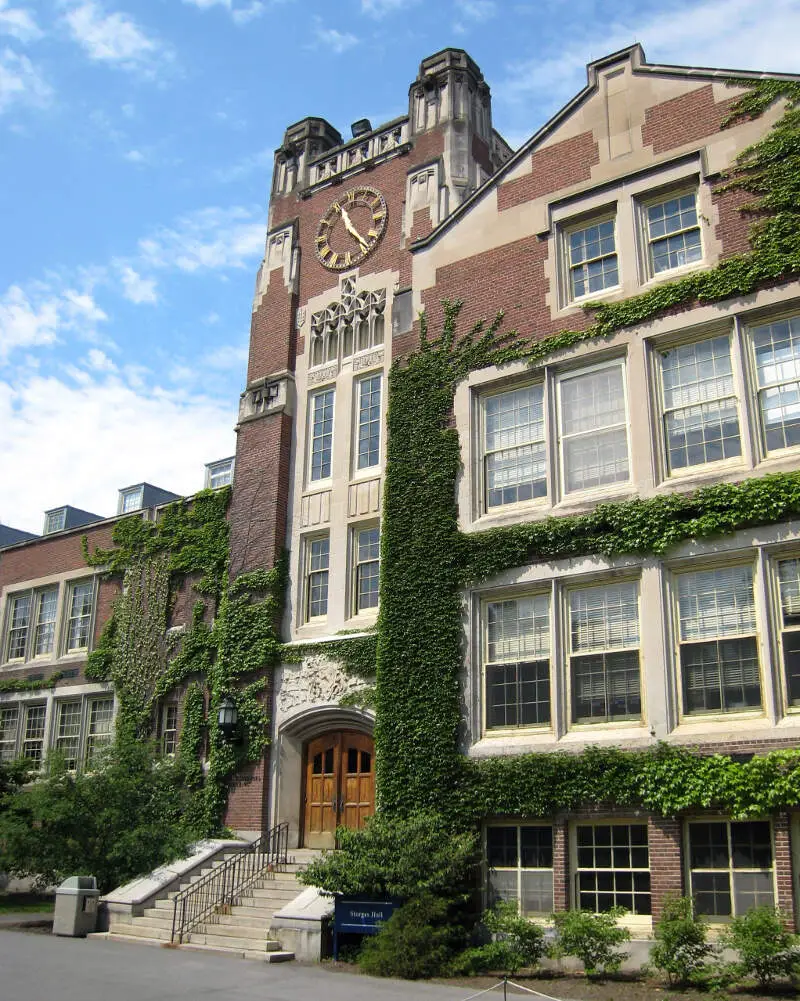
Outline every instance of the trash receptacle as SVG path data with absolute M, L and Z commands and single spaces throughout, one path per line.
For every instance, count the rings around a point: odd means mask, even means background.
M 53 934 L 74 937 L 83 937 L 95 930 L 97 922 L 97 909 L 99 894 L 94 876 L 72 876 L 63 881 L 56 891 L 53 930 Z

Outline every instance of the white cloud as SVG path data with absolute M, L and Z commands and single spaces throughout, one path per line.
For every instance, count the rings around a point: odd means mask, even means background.
M 113 372 L 117 371 L 117 367 L 113 361 L 101 350 L 96 348 L 91 348 L 87 354 L 87 363 L 90 368 L 96 371 L 100 372 L 104 371 Z
M 121 12 L 107 13 L 101 5 L 93 0 L 85 0 L 67 10 L 64 19 L 74 40 L 80 44 L 90 59 L 152 76 L 158 67 L 172 60 L 172 53 L 158 39 L 148 36 L 128 14 Z
M 203 10 L 218 6 L 223 8 L 229 13 L 236 24 L 244 24 L 257 17 L 265 11 L 266 3 L 261 0 L 251 0 L 245 3 L 238 4 L 233 0 L 182 0 L 185 3 Z
M 502 101 L 536 102 L 553 110 L 551 103 L 567 99 L 585 84 L 585 65 L 592 60 L 625 47 L 637 40 L 642 42 L 649 61 L 682 65 L 794 72 L 797 68 L 796 50 L 800 44 L 800 6 L 796 0 L 776 0 L 767 6 L 759 0 L 707 0 L 699 3 L 674 4 L 656 16 L 649 15 L 609 18 L 599 35 L 597 22 L 589 22 L 583 34 L 571 30 L 569 43 L 550 58 L 537 58 L 510 66 L 507 78 L 493 88 L 494 95 Z M 598 47 L 597 37 L 603 37 L 602 47 Z
M 218 270 L 247 267 L 264 254 L 265 222 L 259 213 L 240 207 L 225 209 L 214 207 L 196 211 L 178 219 L 174 226 L 161 228 L 152 236 L 139 241 L 140 258 L 143 266 L 192 272 L 205 269 Z
M 376 18 L 380 18 L 390 13 L 408 8 L 415 5 L 420 0 L 361 0 L 361 9 L 363 13 Z
M 145 153 L 137 149 L 131 149 L 123 154 L 123 158 L 131 163 L 142 164 L 147 161 L 147 157 Z
M 86 339 L 95 339 L 97 325 L 107 320 L 107 315 L 96 303 L 90 291 L 79 292 L 70 288 L 57 291 L 43 283 L 38 283 L 27 292 L 16 285 L 11 286 L 0 300 L 0 367 L 7 362 L 12 353 L 20 349 L 50 345 L 56 343 L 64 332 L 73 332 Z
M 203 355 L 199 361 L 205 367 L 217 370 L 244 371 L 248 358 L 248 341 L 236 344 L 221 345 Z
M 157 284 L 155 279 L 142 277 L 134 268 L 127 264 L 119 264 L 121 282 L 124 297 L 135 304 L 153 304 L 158 303 Z
M 6 34 L 25 42 L 36 40 L 42 37 L 43 33 L 29 10 L 21 7 L 10 7 L 7 0 L 0 0 L 0 34 Z
M 0 115 L 14 105 L 45 106 L 52 96 L 52 90 L 40 74 L 38 70 L 27 56 L 16 53 L 7 47 L 0 54 Z
M 497 3 L 493 0 L 455 0 L 455 8 L 457 16 L 455 27 L 456 31 L 461 32 L 465 31 L 468 24 L 478 24 L 486 22 L 495 16 L 497 12 Z
M 340 54 L 348 50 L 359 43 L 358 37 L 348 32 L 341 32 L 334 28 L 326 28 L 317 20 L 314 29 L 314 34 L 317 41 L 321 47 L 329 49 L 336 54 Z
M 31 370 L 16 374 L 13 382 L 0 379 L 0 480 L 3 484 L 1 517 L 4 523 L 39 532 L 42 510 L 67 503 L 107 516 L 115 510 L 117 490 L 128 483 L 145 480 L 186 495 L 203 487 L 204 464 L 218 456 L 233 454 L 235 414 L 232 407 L 191 391 L 185 392 L 157 387 L 144 391 L 129 375 L 115 373 L 100 352 L 88 359 L 92 372 L 66 373 L 63 377 L 45 376 Z M 30 468 L 32 455 L 48 476 L 19 476 L 19 470 Z

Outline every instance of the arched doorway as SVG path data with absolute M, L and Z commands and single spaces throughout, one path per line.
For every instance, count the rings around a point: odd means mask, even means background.
M 333 848 L 335 844 L 335 830 L 339 825 L 359 830 L 374 811 L 375 793 L 375 759 L 373 737 L 347 729 L 327 733 L 308 742 L 305 755 L 303 806 L 303 845 L 310 848 Z

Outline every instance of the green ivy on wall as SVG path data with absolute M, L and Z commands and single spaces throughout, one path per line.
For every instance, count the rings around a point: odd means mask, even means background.
M 387 466 L 381 546 L 381 599 L 378 629 L 376 700 L 377 779 L 380 808 L 401 816 L 427 806 L 465 824 L 490 815 L 542 816 L 588 804 L 637 806 L 667 814 L 703 806 L 723 808 L 736 816 L 753 815 L 800 803 L 800 752 L 777 752 L 742 764 L 720 755 L 706 757 L 666 747 L 646 752 L 590 750 L 582 754 L 535 754 L 473 761 L 462 754 L 462 597 L 464 589 L 512 568 L 540 561 L 587 555 L 662 554 L 682 541 L 725 535 L 750 526 L 772 524 L 800 514 L 800 473 L 781 474 L 679 494 L 598 506 L 591 513 L 466 534 L 458 532 L 456 481 L 461 470 L 459 437 L 451 425 L 455 387 L 470 371 L 524 358 L 533 365 L 566 348 L 646 321 L 665 311 L 742 295 L 800 274 L 800 84 L 783 81 L 757 82 L 735 105 L 727 124 L 760 115 L 778 99 L 786 101 L 783 116 L 765 137 L 740 155 L 723 188 L 750 191 L 755 200 L 742 210 L 754 215 L 750 252 L 725 259 L 714 268 L 684 277 L 622 302 L 587 306 L 595 320 L 587 329 L 565 331 L 532 343 L 513 334 L 499 335 L 501 316 L 486 331 L 480 323 L 462 340 L 455 333 L 460 304 L 445 302 L 441 337 L 431 342 L 426 317 L 421 317 L 419 352 L 392 367 L 389 382 Z

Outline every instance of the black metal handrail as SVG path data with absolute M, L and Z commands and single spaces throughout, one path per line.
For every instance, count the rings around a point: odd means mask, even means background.
M 239 903 L 245 891 L 266 873 L 286 864 L 288 856 L 288 823 L 284 822 L 272 828 L 231 858 L 176 894 L 174 899 L 171 943 L 181 943 L 185 936 L 210 916 Z

